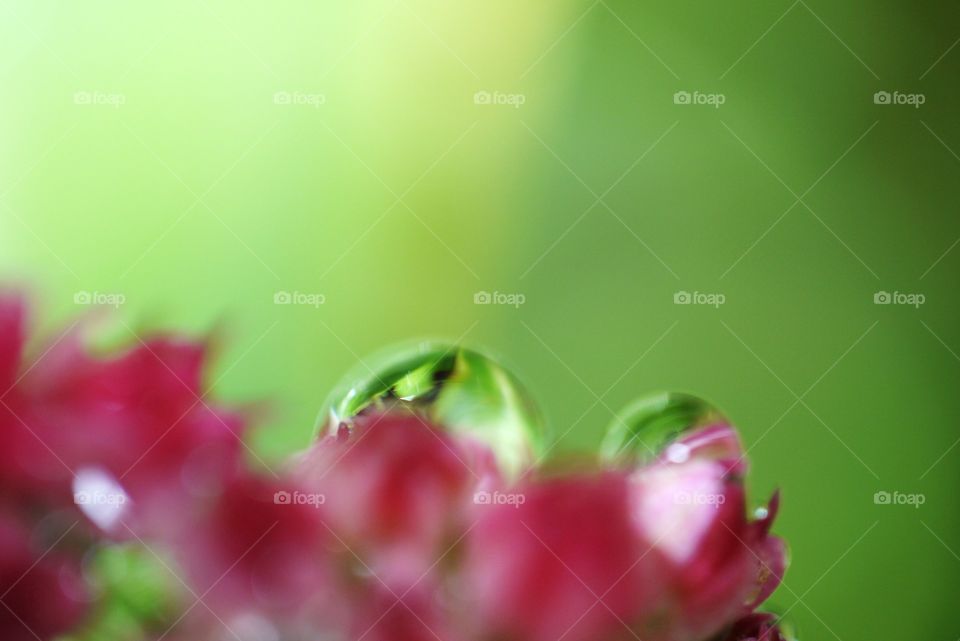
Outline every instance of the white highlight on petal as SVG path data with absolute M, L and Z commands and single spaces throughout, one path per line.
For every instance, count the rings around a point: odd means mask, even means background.
M 673 443 L 667 448 L 665 453 L 666 457 L 670 462 L 679 464 L 688 461 L 690 454 L 690 449 L 687 445 L 680 443 Z
M 118 480 L 109 472 L 99 467 L 86 467 L 80 469 L 74 477 L 72 485 L 74 501 L 82 512 L 95 524 L 105 531 L 113 530 L 130 508 L 130 499 Z
M 269 620 L 255 613 L 248 612 L 231 619 L 229 629 L 230 634 L 225 637 L 234 641 L 238 639 L 242 641 L 280 641 L 279 632 Z

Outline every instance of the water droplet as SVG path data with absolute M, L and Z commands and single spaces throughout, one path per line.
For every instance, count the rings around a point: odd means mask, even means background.
M 336 436 L 357 416 L 365 413 L 399 410 L 416 412 L 433 423 L 455 433 L 474 439 L 492 449 L 502 470 L 512 478 L 530 467 L 545 450 L 545 429 L 542 416 L 526 389 L 515 376 L 485 354 L 458 346 L 432 342 L 391 350 L 378 358 L 365 360 L 335 391 L 321 417 L 321 434 Z
M 686 461 L 690 455 L 690 448 L 684 444 L 675 442 L 678 438 L 700 427 L 725 420 L 722 415 L 713 405 L 698 397 L 680 392 L 663 392 L 640 398 L 632 403 L 616 416 L 609 426 L 601 448 L 601 457 L 604 461 L 631 464 L 640 464 L 651 461 L 662 453 L 670 462 L 679 463 Z

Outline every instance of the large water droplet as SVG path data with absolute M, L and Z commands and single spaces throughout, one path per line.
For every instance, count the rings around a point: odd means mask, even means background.
M 635 400 L 618 414 L 608 427 L 606 436 L 601 446 L 601 456 L 605 461 L 629 464 L 643 464 L 663 454 L 672 462 L 684 462 L 689 455 L 689 448 L 681 443 L 674 443 L 679 437 L 700 427 L 725 420 L 722 414 L 712 405 L 699 397 L 679 392 L 661 392 Z
M 515 477 L 534 464 L 545 449 L 545 429 L 542 416 L 526 389 L 516 377 L 486 355 L 460 346 L 430 342 L 391 350 L 374 359 L 367 359 L 337 388 L 321 417 L 320 427 L 324 434 L 335 435 L 342 425 L 350 425 L 352 419 L 362 413 L 403 409 L 417 412 L 433 423 L 455 433 L 475 439 L 491 448 L 501 469 L 510 477 Z

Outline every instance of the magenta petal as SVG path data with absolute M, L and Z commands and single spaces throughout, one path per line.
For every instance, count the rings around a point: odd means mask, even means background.
M 0 292 L 0 397 L 4 396 L 13 384 L 18 370 L 24 338 L 24 320 L 25 312 L 22 300 L 16 296 Z
M 80 621 L 87 611 L 86 587 L 80 577 L 80 560 L 31 545 L 29 533 L 24 524 L 11 514 L 2 513 L 0 517 L 0 593 L 5 607 L 0 608 L 0 637 L 5 641 L 34 641 L 39 638 L 46 641 L 68 631 Z
M 747 611 L 753 610 L 767 599 L 780 584 L 786 569 L 788 556 L 786 545 L 782 539 L 770 536 L 765 538 L 755 547 L 754 551 L 757 556 L 756 569 L 756 595 L 746 606 Z
M 465 637 L 457 626 L 446 620 L 442 605 L 436 594 L 437 587 L 428 576 L 411 589 L 404 587 L 389 587 L 374 580 L 373 584 L 353 606 L 354 621 L 352 622 L 353 634 L 351 638 L 369 641 L 457 641 Z
M 768 533 L 779 510 L 780 500 L 780 491 L 776 490 L 767 505 L 761 512 L 762 516 L 755 521 L 754 525 L 757 529 L 757 536 L 762 536 Z
M 484 478 L 483 459 L 475 447 L 466 448 L 449 434 L 432 426 L 413 414 L 397 413 L 359 418 L 348 437 L 320 440 L 300 461 L 296 471 L 296 479 L 305 489 L 323 494 L 325 521 L 347 549 L 356 551 L 380 576 L 394 580 L 416 580 L 468 526 L 466 519 L 477 484 Z
M 304 609 L 318 605 L 325 595 L 330 579 L 330 570 L 325 552 L 330 536 L 323 524 L 319 505 L 295 501 L 293 488 L 271 480 L 251 477 L 234 480 L 200 518 L 193 520 L 177 545 L 182 561 L 199 593 L 208 594 L 207 600 L 223 617 L 246 609 L 290 616 L 302 614 Z
M 715 641 L 787 641 L 779 627 L 779 620 L 775 615 L 767 613 L 754 613 L 745 616 L 736 622 L 722 635 Z
M 653 600 L 661 587 L 657 578 L 660 556 L 656 550 L 649 550 L 636 535 L 627 510 L 627 483 L 622 474 L 608 474 L 556 478 L 528 483 L 509 492 L 518 499 L 511 504 L 491 502 L 477 506 L 478 523 L 469 533 L 465 566 L 465 575 L 470 609 L 482 631 L 480 638 L 523 639 L 529 641 L 590 641 L 631 637 L 625 626 L 642 628 L 646 616 L 655 617 L 658 606 Z

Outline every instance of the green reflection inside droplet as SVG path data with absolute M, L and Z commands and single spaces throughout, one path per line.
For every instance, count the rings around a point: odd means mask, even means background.
M 653 459 L 671 443 L 684 433 L 713 422 L 723 420 L 723 415 L 710 403 L 696 396 L 680 392 L 661 392 L 637 399 L 617 415 L 608 427 L 606 436 L 601 446 L 602 460 L 629 463 L 642 463 Z
M 321 418 L 321 428 L 330 434 L 344 423 L 349 424 L 352 418 L 364 412 L 403 409 L 416 411 L 435 424 L 455 433 L 475 439 L 491 448 L 503 472 L 514 478 L 535 463 L 545 450 L 545 429 L 542 417 L 530 395 L 516 377 L 491 358 L 477 351 L 454 345 L 430 342 L 390 350 L 378 358 L 366 360 L 336 391 Z

